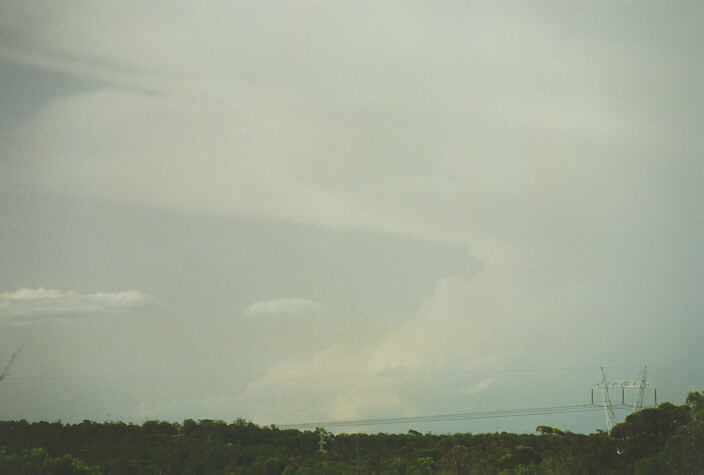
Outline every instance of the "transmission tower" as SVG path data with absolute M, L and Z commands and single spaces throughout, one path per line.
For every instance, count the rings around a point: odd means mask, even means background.
M 330 434 L 322 427 L 317 427 L 316 430 L 319 434 L 320 437 L 319 442 L 319 448 L 318 452 L 321 454 L 325 454 L 327 452 L 326 448 L 327 444 L 327 439 L 329 438 Z
M 616 418 L 614 412 L 614 406 L 612 402 L 610 393 L 611 389 L 621 389 L 621 400 L 620 407 L 627 406 L 625 399 L 625 389 L 635 389 L 635 394 L 634 403 L 632 407 L 632 413 L 642 409 L 645 389 L 653 389 L 654 393 L 654 402 L 657 406 L 657 390 L 655 386 L 647 382 L 647 367 L 646 365 L 636 380 L 609 380 L 603 367 L 601 368 L 602 380 L 592 388 L 592 405 L 594 402 L 594 389 L 601 389 L 604 408 L 605 409 L 608 431 L 611 431 L 616 422 Z

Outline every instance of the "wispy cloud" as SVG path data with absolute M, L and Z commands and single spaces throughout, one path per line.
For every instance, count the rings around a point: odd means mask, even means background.
M 290 298 L 288 299 L 274 299 L 266 301 L 262 301 L 256 302 L 248 306 L 244 311 L 245 315 L 253 316 L 262 315 L 287 315 L 304 314 L 321 313 L 326 307 L 324 304 L 310 300 L 301 298 Z
M 474 395 L 483 392 L 491 387 L 494 383 L 495 379 L 494 378 L 490 378 L 481 381 L 475 384 L 470 385 L 462 388 L 458 390 L 459 393 L 465 395 Z
M 153 297 L 136 290 L 112 292 L 83 293 L 73 290 L 65 291 L 54 289 L 36 288 L 38 289 L 22 288 L 18 290 L 0 293 L 0 318 L 21 321 L 56 317 L 65 318 L 81 317 L 95 315 L 111 315 L 124 314 L 143 310 L 158 304 Z

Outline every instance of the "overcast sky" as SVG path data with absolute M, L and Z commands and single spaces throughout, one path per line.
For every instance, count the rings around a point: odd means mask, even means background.
M 700 2 L 473 3 L 469 2 L 34 2 L 0 2 L 0 367 L 22 346 L 0 387 L 0 418 L 40 420 L 245 419 L 270 424 L 585 404 L 603 365 L 614 379 L 634 378 L 646 363 L 660 399 L 681 403 L 689 390 L 704 390 L 701 343 L 704 332 L 704 29 L 704 5 Z M 435 431 L 533 430 L 537 422 L 585 432 L 605 427 L 602 414 L 421 425 Z M 365 429 L 407 431 L 403 426 Z

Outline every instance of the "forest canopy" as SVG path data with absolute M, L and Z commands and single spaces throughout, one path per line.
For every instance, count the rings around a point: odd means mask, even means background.
M 704 393 L 690 392 L 682 406 L 665 403 L 633 413 L 609 433 L 577 434 L 547 426 L 538 426 L 535 434 L 494 433 L 490 434 L 423 434 L 412 429 L 404 434 L 332 434 L 321 428 L 305 431 L 278 428 L 274 426 L 261 427 L 241 419 L 228 423 L 218 420 L 186 420 L 182 423 L 148 421 L 140 425 L 117 422 L 98 423 L 86 420 L 80 423 L 9 421 L 0 422 L 0 473 L 37 474 L 41 473 L 82 474 L 117 473 L 245 473 L 268 474 L 345 473 L 437 473 L 448 474 L 471 473 L 694 473 L 704 470 Z

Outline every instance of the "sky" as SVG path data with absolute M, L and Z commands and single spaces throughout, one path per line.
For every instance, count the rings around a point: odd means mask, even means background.
M 261 424 L 368 419 L 586 404 L 603 368 L 615 379 L 635 378 L 645 364 L 660 399 L 682 404 L 688 391 L 704 389 L 701 342 L 704 331 L 704 207 L 704 5 L 700 2 L 207 2 L 0 2 L 0 367 L 20 349 L 0 384 L 0 419 L 125 421 L 244 418 Z M 413 429 L 438 432 L 533 431 L 539 423 L 588 433 L 605 427 L 604 415 L 598 412 L 489 420 L 422 423 Z M 406 432 L 406 425 L 349 429 Z

